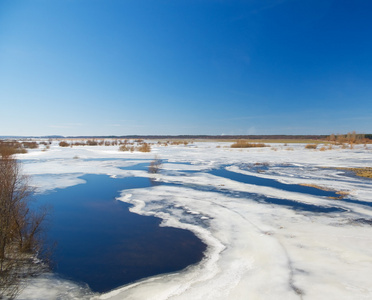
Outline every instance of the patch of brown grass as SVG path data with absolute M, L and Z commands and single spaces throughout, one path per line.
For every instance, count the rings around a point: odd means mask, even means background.
M 10 155 L 22 153 L 27 153 L 27 151 L 23 146 L 22 144 L 16 141 L 0 141 L 0 156 L 5 157 L 12 156 Z
M 131 146 L 128 144 L 124 144 L 119 147 L 119 151 L 123 151 L 124 152 L 128 151 L 132 152 L 136 151 L 143 152 L 151 152 L 151 148 L 150 144 L 146 143 L 142 143 L 136 147 L 135 146 Z
M 305 149 L 316 149 L 317 148 L 317 144 L 307 144 L 305 147 Z
M 145 143 L 141 144 L 141 145 L 137 147 L 137 150 L 141 152 L 151 152 L 151 148 L 150 144 L 146 143 Z
M 307 184 L 303 183 L 299 185 L 304 186 L 315 188 L 318 189 L 325 191 L 331 191 L 331 189 L 328 189 L 324 187 L 314 184 Z
M 372 178 L 372 167 L 362 167 L 358 168 L 335 168 L 337 169 L 351 171 L 355 173 L 355 175 L 360 176 L 358 177 Z
M 245 140 L 238 140 L 229 147 L 234 148 L 252 148 L 263 147 L 267 147 L 267 145 L 262 143 L 251 143 Z
M 315 188 L 325 191 L 335 191 L 335 190 L 324 187 L 314 184 L 299 184 L 302 186 L 312 187 Z M 349 192 L 345 191 L 336 191 L 336 194 L 340 195 L 337 197 L 329 197 L 327 198 L 334 199 L 342 199 L 346 196 L 350 194 Z

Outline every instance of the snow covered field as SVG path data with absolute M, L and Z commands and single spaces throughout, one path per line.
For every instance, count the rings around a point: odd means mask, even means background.
M 335 167 L 363 167 L 372 165 L 372 147 L 357 146 L 353 149 L 338 149 L 326 151 L 304 149 L 304 144 L 273 144 L 271 148 L 231 149 L 228 143 L 200 142 L 186 146 L 152 146 L 152 153 L 139 153 L 119 152 L 117 146 L 108 146 L 62 148 L 55 144 L 48 151 L 34 150 L 19 156 L 25 173 L 31 175 L 32 182 L 40 192 L 74 185 L 84 182 L 79 177 L 85 174 L 103 174 L 120 177 L 151 177 L 166 184 L 137 189 L 123 191 L 120 200 L 134 204 L 132 211 L 144 215 L 153 215 L 163 218 L 163 226 L 173 226 L 191 230 L 209 246 L 202 262 L 178 273 L 161 275 L 143 280 L 101 295 L 95 294 L 75 283 L 60 279 L 53 274 L 47 274 L 31 280 L 30 284 L 20 295 L 20 299 L 173 299 L 356 299 L 372 299 L 372 180 L 354 176 Z M 237 173 L 275 180 L 287 184 L 309 184 L 351 193 L 344 199 L 333 199 L 266 186 L 240 182 L 211 174 L 210 170 L 222 168 Z M 129 170 L 121 168 L 153 160 L 156 155 L 164 161 L 160 174 L 150 174 L 144 170 Z M 309 204 L 309 207 L 335 208 L 334 212 L 317 212 L 310 209 L 297 209 L 295 205 L 272 204 L 273 198 L 289 202 Z

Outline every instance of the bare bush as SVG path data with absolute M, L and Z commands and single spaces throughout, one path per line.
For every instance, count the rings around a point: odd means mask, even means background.
M 23 148 L 33 149 L 37 149 L 39 146 L 37 142 L 23 142 L 22 144 Z
M 98 142 L 94 140 L 87 140 L 86 145 L 91 146 L 97 146 L 98 144 Z
M 137 150 L 141 152 L 151 152 L 151 148 L 150 144 L 146 143 L 145 143 L 141 144 L 141 145 L 137 147 Z
M 60 147 L 69 147 L 70 145 L 70 144 L 64 141 L 61 141 L 59 144 Z
M 12 156 L 2 153 L 0 161 L 0 299 L 14 299 L 21 290 L 22 279 L 30 276 L 41 271 L 42 265 L 35 260 L 37 254 L 40 252 L 42 244 L 40 238 L 43 223 L 47 214 L 47 209 L 38 212 L 32 211 L 29 205 L 30 201 L 30 197 L 33 191 L 28 184 L 27 177 L 21 173 L 19 163 Z
M 368 138 L 365 134 L 358 134 L 354 131 L 346 134 L 340 134 L 334 135 L 336 134 L 331 134 L 328 138 L 329 141 L 336 144 L 341 145 L 347 143 L 351 145 L 356 144 L 362 144 L 371 143 L 372 141 L 372 140 Z
M 4 155 L 3 154 L 7 156 L 19 153 L 27 153 L 27 150 L 23 148 L 22 144 L 16 141 L 0 141 L 0 155 Z
M 132 152 L 136 151 L 143 152 L 151 152 L 151 145 L 147 143 L 143 143 L 135 147 L 129 143 L 124 143 L 126 144 L 122 144 L 119 148 L 119 151 L 128 151 Z
M 129 151 L 130 150 L 128 146 L 125 144 L 124 144 L 119 147 L 119 151 L 124 151 L 122 152 Z
M 317 144 L 307 144 L 305 147 L 305 149 L 316 149 L 317 148 Z
M 162 164 L 161 158 L 160 160 L 158 157 L 154 157 L 156 158 L 152 161 L 151 162 L 148 170 L 150 174 L 151 173 L 154 174 L 159 172 L 161 168 Z
M 267 145 L 262 143 L 250 143 L 247 141 L 243 140 L 239 140 L 230 146 L 232 148 L 248 148 L 263 147 L 267 147 Z

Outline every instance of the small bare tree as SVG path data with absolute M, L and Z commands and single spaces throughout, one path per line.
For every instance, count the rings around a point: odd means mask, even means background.
M 159 172 L 162 165 L 162 163 L 161 159 L 160 159 L 156 156 L 153 161 L 151 161 L 148 171 L 150 173 L 154 174 Z
M 21 290 L 22 279 L 40 271 L 42 266 L 36 258 L 41 248 L 41 242 L 39 239 L 42 228 L 42 224 L 47 214 L 47 209 L 37 212 L 30 210 L 30 199 L 33 189 L 29 186 L 27 177 L 21 173 L 20 166 L 17 160 L 8 152 L 1 152 L 0 165 L 0 299 L 14 299 Z

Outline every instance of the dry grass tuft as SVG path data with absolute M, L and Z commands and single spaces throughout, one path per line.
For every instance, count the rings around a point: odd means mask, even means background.
M 307 144 L 305 147 L 305 149 L 316 149 L 317 148 L 317 144 Z

